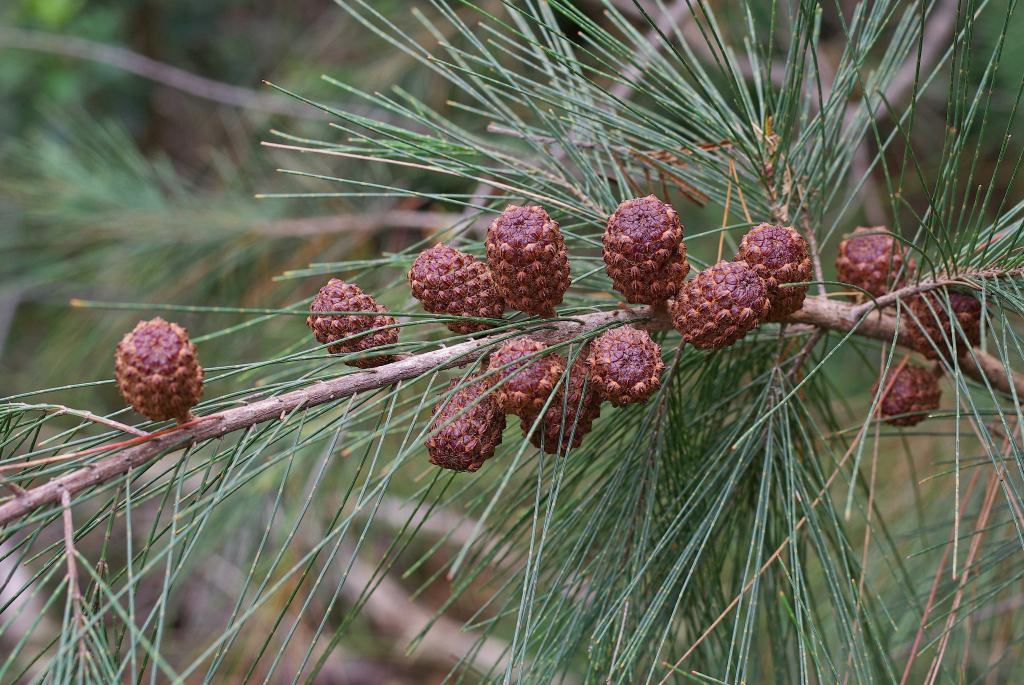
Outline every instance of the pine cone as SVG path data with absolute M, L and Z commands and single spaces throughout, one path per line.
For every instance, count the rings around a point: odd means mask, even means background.
M 554 306 L 560 304 L 570 282 L 567 254 L 563 238 L 558 226 L 540 206 L 510 206 L 490 226 L 485 243 L 489 267 L 497 289 L 508 307 L 533 315 L 548 317 L 555 316 Z
M 502 384 L 495 390 L 498 406 L 504 413 L 518 415 L 537 414 L 542 408 L 565 368 L 565 361 L 557 353 L 549 353 L 529 360 L 512 363 L 548 348 L 545 344 L 526 338 L 517 338 L 505 342 L 492 353 L 489 362 L 489 369 L 496 370 L 508 363 L 513 365 L 497 371 L 489 378 L 492 385 Z
M 586 362 L 591 374 L 591 381 L 607 400 L 615 406 L 622 407 L 632 404 L 646 402 L 661 386 L 661 377 L 666 367 L 661 358 L 661 346 L 655 343 L 647 332 L 625 325 L 604 333 L 593 342 L 592 350 Z
M 608 221 L 603 238 L 603 258 L 614 288 L 625 296 L 627 302 L 637 304 L 662 305 L 679 290 L 690 268 L 686 258 L 686 245 L 682 241 L 682 227 L 677 214 L 671 206 L 651 196 L 623 201 Z
M 376 303 L 373 297 L 362 292 L 358 285 L 345 283 L 339 279 L 332 279 L 320 291 L 310 306 L 311 315 L 305 320 L 320 344 L 335 343 L 327 348 L 330 354 L 350 354 L 369 351 L 382 346 L 396 344 L 398 340 L 398 329 L 394 328 L 368 333 L 371 329 L 396 325 L 396 320 L 389 316 L 369 316 L 351 315 L 319 316 L 317 312 L 388 312 L 385 307 Z M 395 356 L 385 355 L 346 361 L 345 364 L 359 368 L 371 368 L 395 361 Z
M 925 413 L 913 414 L 917 412 L 925 412 L 937 410 L 940 404 L 941 392 L 936 374 L 923 367 L 906 365 L 894 379 L 888 377 L 885 382 L 889 389 L 880 402 L 880 412 L 882 417 L 886 417 L 889 424 L 899 426 L 913 426 L 927 418 Z M 872 389 L 873 394 L 879 389 L 877 380 Z M 912 414 L 906 417 L 902 414 Z
M 673 310 L 674 327 L 680 332 L 684 341 L 699 349 L 716 350 L 731 345 L 743 337 L 767 317 L 770 309 L 765 282 L 743 261 L 721 262 L 701 272 L 685 284 L 678 294 Z
M 588 379 L 588 370 L 585 362 L 581 356 L 572 367 L 569 378 L 565 380 L 544 414 L 542 423 L 534 432 L 529 441 L 536 447 L 544 449 L 547 454 L 564 453 L 581 445 L 584 436 L 591 431 L 593 422 L 600 414 L 602 398 L 600 393 L 593 382 L 593 375 Z M 537 419 L 535 415 L 525 415 L 520 423 L 525 437 Z M 568 398 L 563 388 L 568 383 Z
M 449 398 L 448 393 L 458 386 L 460 379 L 455 379 L 450 382 L 446 392 L 434 407 L 432 413 L 435 417 L 431 425 L 431 432 L 451 419 L 451 421 L 426 441 L 430 462 L 440 467 L 456 471 L 477 471 L 485 461 L 494 455 L 495 449 L 501 443 L 507 417 L 499 409 L 493 393 L 477 401 L 481 394 L 489 388 L 488 383 L 479 381 L 471 383 L 458 390 Z
M 837 252 L 836 266 L 838 281 L 858 286 L 877 298 L 885 294 L 891 289 L 896 289 L 905 285 L 907 278 L 912 274 L 916 264 L 914 260 L 907 257 L 907 251 L 884 227 L 858 227 L 852 236 L 840 242 Z M 905 274 L 898 274 L 906 263 Z M 859 291 L 846 289 L 854 293 Z
M 912 297 L 909 303 L 910 311 L 920 324 L 916 323 L 912 317 L 907 317 L 906 321 L 912 346 L 929 359 L 939 359 L 935 346 L 943 351 L 943 356 L 951 359 L 952 331 L 945 298 L 934 294 L 925 294 Z M 961 357 L 969 352 L 964 340 L 964 334 L 970 347 L 979 346 L 981 339 L 980 329 L 981 303 L 972 295 L 967 293 L 949 292 L 949 305 L 956 316 L 963 335 L 957 332 L 956 348 Z
M 746 262 L 765 282 L 771 307 L 765 320 L 772 322 L 781 322 L 802 308 L 808 286 L 780 288 L 783 284 L 804 282 L 812 279 L 813 269 L 807 244 L 803 237 L 792 227 L 762 223 L 744 236 L 735 260 Z
M 197 404 L 203 392 L 203 370 L 197 360 L 195 347 L 184 328 L 157 317 L 150 321 L 142 321 L 119 342 L 115 355 L 115 374 L 121 394 L 133 409 L 153 421 L 173 419 L 184 422 L 190 418 L 190 409 Z
M 488 318 L 501 318 L 504 310 L 504 302 L 494 286 L 490 272 L 485 264 L 477 261 L 473 256 L 454 249 L 442 242 L 418 255 L 408 276 L 413 296 L 420 301 L 427 312 L 440 315 Z M 446 322 L 448 329 L 457 334 L 473 334 L 493 327 L 489 324 L 478 322 Z

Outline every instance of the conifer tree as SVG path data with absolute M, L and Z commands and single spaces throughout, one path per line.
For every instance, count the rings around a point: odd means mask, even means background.
M 25 633 L 15 652 L 0 659 L 0 682 L 314 682 L 382 585 L 400 573 L 444 590 L 434 618 L 409 637 L 409 648 L 455 652 L 450 682 L 583 683 L 911 683 L 1020 681 L 1024 624 L 1016 599 L 1024 572 L 1024 463 L 1020 433 L 1023 201 L 1015 203 L 1017 159 L 1010 138 L 1024 83 L 1008 96 L 995 87 L 1016 3 L 884 0 L 850 3 L 607 2 L 600 21 L 569 0 L 513 0 L 496 5 L 433 0 L 433 18 L 416 13 L 434 43 L 419 43 L 366 0 L 336 0 L 368 31 L 449 81 L 460 95 L 439 110 L 399 90 L 375 94 L 324 78 L 403 124 L 318 105 L 334 119 L 320 141 L 279 132 L 266 146 L 302 153 L 288 173 L 330 189 L 320 196 L 423 199 L 461 214 L 454 225 L 398 252 L 367 260 L 321 263 L 282 276 L 311 284 L 307 298 L 283 309 L 232 309 L 253 318 L 223 335 L 259 335 L 260 325 L 285 320 L 295 341 L 274 358 L 205 367 L 202 400 L 175 422 L 45 404 L 43 392 L 7 398 L 0 407 L 0 542 L 8 577 L 1 580 L 0 630 Z M 192 655 L 169 654 L 163 638 L 186 577 L 230 572 L 230 610 Z M 858 232 L 860 187 L 876 174 L 884 180 L 890 224 Z M 486 598 L 461 622 L 470 637 L 439 646 L 429 635 L 471 596 Z M 837 14 L 844 50 L 825 64 L 819 50 L 823 14 Z M 382 176 L 343 179 L 322 169 L 338 158 L 368 161 Z M 687 230 L 688 215 L 721 210 L 721 227 L 702 235 Z M 61 412 L 83 419 L 77 427 L 41 441 L 46 423 Z M 946 121 L 915 116 L 923 99 L 944 92 Z M 104 539 L 98 559 L 78 552 L 82 539 Z M 995 139 L 998 163 L 980 168 L 981 149 Z M 995 25 L 998 38 L 983 52 L 977 35 Z M 666 303 L 663 283 L 688 278 Z M 916 188 L 928 201 L 922 208 L 905 199 Z M 165 306 L 162 317 L 205 308 Z M 448 528 L 424 543 L 432 520 Z M 787 241 L 776 259 L 769 233 Z M 952 16 L 950 36 L 935 24 Z M 404 173 L 433 184 L 405 184 Z

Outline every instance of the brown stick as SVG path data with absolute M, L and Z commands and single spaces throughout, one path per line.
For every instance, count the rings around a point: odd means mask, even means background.
M 173 448 L 214 438 L 280 417 L 301 407 L 311 407 L 420 376 L 432 371 L 454 367 L 482 356 L 494 342 L 494 338 L 483 338 L 413 356 L 378 368 L 351 374 L 203 418 L 196 423 L 162 435 L 138 439 L 147 441 L 54 479 L 0 505 L 0 527 L 57 500 L 62 489 L 72 494 L 97 485 L 147 463 Z M 550 327 L 531 332 L 530 337 L 550 345 L 564 342 L 606 326 L 630 323 L 646 330 L 667 330 L 672 327 L 669 313 L 642 306 L 630 309 L 619 309 L 552 321 Z M 815 297 L 805 299 L 804 308 L 789 319 L 789 323 L 803 323 L 838 331 L 850 331 L 858 321 L 852 314 L 853 305 Z M 999 391 L 1010 392 L 1010 383 L 999 360 L 975 350 L 978 365 L 966 357 L 959 363 L 966 374 L 980 381 L 986 379 Z M 896 319 L 890 312 L 871 314 L 857 329 L 857 334 L 886 341 L 892 340 Z M 1018 395 L 1024 397 L 1024 376 L 1013 373 L 1013 383 Z M 907 344 L 902 334 L 899 343 Z

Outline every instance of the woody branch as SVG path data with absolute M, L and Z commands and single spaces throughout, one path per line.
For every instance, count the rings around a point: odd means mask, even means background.
M 6 525 L 42 507 L 60 501 L 61 493 L 77 493 L 138 468 L 174 449 L 215 438 L 265 422 L 302 408 L 308 408 L 345 398 L 357 393 L 379 389 L 401 381 L 414 379 L 435 371 L 451 368 L 479 358 L 494 344 L 495 338 L 484 338 L 412 356 L 384 366 L 343 376 L 329 381 L 317 382 L 305 388 L 205 417 L 180 428 L 133 440 L 142 442 L 14 496 L 0 506 L 0 526 Z M 897 317 L 887 310 L 865 314 L 858 306 L 819 297 L 807 297 L 803 308 L 787 320 L 793 324 L 808 324 L 822 329 L 844 332 L 854 331 L 857 335 L 890 342 L 897 329 Z M 530 337 L 550 345 L 564 343 L 608 326 L 631 324 L 650 331 L 670 330 L 673 326 L 668 312 L 641 306 L 560 319 L 551 322 L 550 326 L 529 333 Z M 1001 392 L 1024 396 L 1024 376 L 1015 372 L 1008 377 L 1001 361 L 977 349 L 959 360 L 961 370 L 968 376 Z M 906 347 L 910 344 L 901 330 L 898 342 Z

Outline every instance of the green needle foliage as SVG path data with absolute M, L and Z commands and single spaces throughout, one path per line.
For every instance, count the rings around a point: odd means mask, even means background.
M 661 1 L 636 5 L 649 26 L 640 28 L 609 2 L 601 23 L 567 0 L 473 3 L 433 0 L 434 15 L 415 14 L 434 42 L 428 47 L 363 0 L 337 0 L 367 30 L 452 84 L 459 96 L 440 112 L 405 92 L 370 93 L 324 78 L 405 125 L 322 107 L 335 118 L 327 140 L 278 133 L 270 145 L 305 153 L 287 173 L 329 183 L 337 192 L 291 193 L 272 197 L 427 198 L 463 215 L 453 229 L 381 258 L 311 264 L 280 279 L 343 277 L 386 303 L 403 328 L 396 352 L 417 353 L 463 343 L 411 300 L 404 276 L 418 252 L 440 240 L 482 258 L 478 220 L 490 220 L 508 204 L 538 203 L 562 225 L 574 280 L 558 316 L 615 310 L 617 299 L 599 256 L 606 218 L 622 200 L 653 192 L 687 216 L 705 206 L 726 213 L 723 229 L 687 232 L 696 269 L 715 263 L 717 237 L 730 249 L 750 225 L 769 220 L 799 227 L 827 267 L 830 245 L 858 219 L 860 189 L 880 169 L 894 230 L 914 252 L 911 284 L 936 282 L 974 293 L 983 304 L 982 352 L 998 360 L 1011 389 L 967 375 L 958 356 L 943 362 L 943 408 L 915 429 L 892 428 L 876 411 L 887 380 L 905 361 L 895 342 L 876 342 L 852 333 L 768 323 L 725 351 L 708 353 L 681 346 L 677 332 L 656 333 L 668 366 L 661 389 L 647 404 L 605 411 L 579 449 L 546 455 L 511 425 L 497 454 L 475 475 L 430 468 L 423 445 L 448 376 L 467 382 L 484 368 L 480 360 L 293 411 L 222 437 L 193 444 L 70 497 L 70 507 L 44 506 L 0 529 L 0 634 L 23 636 L 0 664 L 2 682 L 317 682 L 396 576 L 437 611 L 431 620 L 410 623 L 409 648 L 452 655 L 450 682 L 962 683 L 1020 681 L 1024 616 L 1017 610 L 1024 555 L 1022 419 L 1011 371 L 1024 367 L 1022 265 L 1023 202 L 1013 202 L 1020 157 L 1010 140 L 1024 79 L 1006 101 L 1000 62 L 1009 51 L 1016 1 L 691 2 L 676 21 Z M 57 409 L 40 390 L 0 405 L 0 467 L 14 502 L 21 492 L 129 449 L 123 431 Z M 252 317 L 212 335 L 232 340 L 286 320 L 296 338 L 271 358 L 210 368 L 198 417 L 354 374 L 300 326 L 311 291 L 288 307 L 191 310 L 194 315 Z M 194 575 L 210 576 L 223 594 L 186 654 L 166 646 Z M 358 159 L 418 183 L 390 183 L 309 170 L 311 154 L 322 164 Z M 820 48 L 824 13 L 838 14 L 843 50 L 824 65 Z M 543 328 L 551 322 L 520 317 L 495 329 L 496 340 Z M 606 326 L 554 346 L 570 361 Z M 945 122 L 916 114 L 923 102 L 945 99 Z M 955 12 L 951 35 L 935 35 L 931 20 Z M 948 346 L 966 346 L 958 324 Z M 126 410 L 105 418 L 131 422 Z

